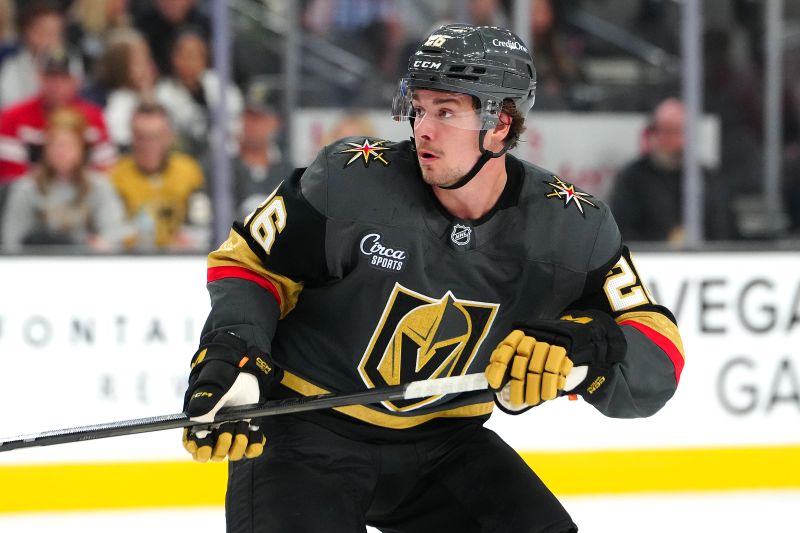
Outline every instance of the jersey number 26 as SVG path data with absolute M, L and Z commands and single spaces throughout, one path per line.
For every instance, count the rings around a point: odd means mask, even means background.
M 281 196 L 273 196 L 266 201 L 265 204 L 256 211 L 250 225 L 250 231 L 251 235 L 259 244 L 267 254 L 269 254 L 277 235 L 286 227 L 287 215 L 285 205 Z

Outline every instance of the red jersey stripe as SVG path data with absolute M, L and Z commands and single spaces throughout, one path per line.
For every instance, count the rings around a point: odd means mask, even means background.
M 268 279 L 259 275 L 253 271 L 242 267 L 234 266 L 219 266 L 213 267 L 207 269 L 207 282 L 209 283 L 220 279 L 229 278 L 235 278 L 244 279 L 255 283 L 272 293 L 280 307 L 281 303 L 281 297 L 275 285 Z
M 630 320 L 620 322 L 620 325 L 627 325 L 633 327 L 638 330 L 665 352 L 672 362 L 675 368 L 676 383 L 679 383 L 680 378 L 684 365 L 684 359 L 683 355 L 674 344 L 668 338 L 657 331 L 643 324 Z

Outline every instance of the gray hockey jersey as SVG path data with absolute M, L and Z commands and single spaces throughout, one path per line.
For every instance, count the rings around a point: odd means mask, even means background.
M 282 395 L 311 395 L 334 391 L 349 392 L 424 379 L 483 372 L 493 349 L 517 323 L 539 318 L 556 318 L 570 309 L 599 309 L 612 315 L 623 329 L 628 345 L 626 359 L 590 403 L 609 417 L 649 416 L 663 406 L 675 391 L 685 357 L 672 313 L 655 303 L 642 282 L 606 205 L 543 169 L 506 155 L 508 182 L 495 207 L 479 220 L 461 220 L 447 213 L 420 176 L 413 144 L 361 137 L 343 139 L 324 148 L 308 168 L 295 170 L 245 221 L 235 223 L 228 240 L 209 256 L 208 284 L 213 306 L 203 334 L 225 328 L 269 353 L 285 371 Z M 333 419 L 395 430 L 418 428 L 444 419 L 485 419 L 493 408 L 493 395 L 489 391 L 336 409 Z

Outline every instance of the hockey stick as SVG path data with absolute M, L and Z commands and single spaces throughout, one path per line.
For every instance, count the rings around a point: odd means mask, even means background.
M 396 400 L 404 400 L 487 389 L 487 382 L 483 374 L 468 374 L 461 376 L 416 381 L 405 384 L 364 390 L 359 392 L 342 394 L 334 393 L 270 401 L 263 403 L 221 409 L 214 418 L 214 423 L 255 418 L 354 405 L 361 405 Z M 172 414 L 47 431 L 35 434 L 16 436 L 0 441 L 0 452 L 18 449 L 59 444 L 195 426 L 204 424 L 192 421 L 183 413 Z

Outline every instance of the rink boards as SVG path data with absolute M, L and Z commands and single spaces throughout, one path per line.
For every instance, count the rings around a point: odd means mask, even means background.
M 556 400 L 516 418 L 496 412 L 489 424 L 514 446 L 558 494 L 570 496 L 691 491 L 800 489 L 800 273 L 800 255 L 791 253 L 639 254 L 635 258 L 656 299 L 676 312 L 688 356 L 677 395 L 660 413 L 646 420 L 609 420 L 581 401 Z M 67 257 L 46 259 L 0 258 L 0 385 L 4 406 L 0 412 L 0 435 L 11 435 L 179 411 L 191 353 L 208 309 L 204 258 L 89 258 Z M 0 454 L 0 512 L 169 507 L 219 505 L 224 495 L 225 465 L 192 465 L 180 447 L 180 431 L 173 431 Z

